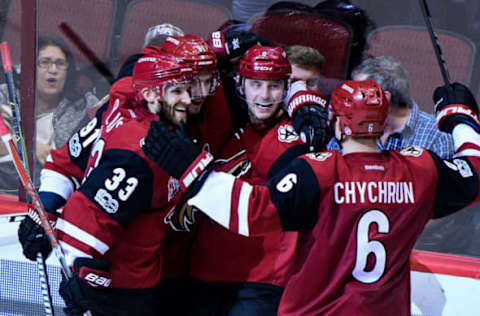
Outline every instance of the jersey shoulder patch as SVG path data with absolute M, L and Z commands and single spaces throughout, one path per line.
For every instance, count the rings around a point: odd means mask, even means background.
M 400 154 L 407 156 L 420 157 L 422 154 L 424 150 L 423 148 L 416 146 L 410 146 L 400 151 Z
M 299 137 L 295 130 L 293 126 L 288 124 L 283 124 L 278 127 L 278 140 L 281 142 L 285 142 L 290 143 L 296 141 Z
M 331 152 L 313 152 L 315 153 L 310 153 L 306 154 L 306 156 L 313 160 L 320 161 L 324 161 L 331 157 L 332 157 L 333 153 Z

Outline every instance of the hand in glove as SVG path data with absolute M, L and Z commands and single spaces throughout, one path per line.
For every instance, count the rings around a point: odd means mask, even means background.
M 208 168 L 213 161 L 213 157 L 208 151 L 201 151 L 199 147 L 185 134 L 183 124 L 181 124 L 180 128 L 175 132 L 171 130 L 161 121 L 153 121 L 150 127 L 142 149 L 146 156 L 153 161 L 166 172 L 175 178 L 180 180 L 180 187 L 185 193 L 193 183 L 200 183 L 193 189 L 188 191 L 188 194 L 193 194 L 200 188 L 203 181 L 198 182 L 197 179 L 203 178 L 205 171 L 210 171 L 212 167 Z
M 328 125 L 328 112 L 326 108 L 327 102 L 326 98 L 316 92 L 308 90 L 304 81 L 298 80 L 292 83 L 286 97 L 285 102 L 289 116 L 293 118 L 293 124 L 296 131 L 300 136 L 302 141 L 309 146 L 309 151 L 322 151 L 332 136 L 332 134 Z
M 28 216 L 20 223 L 18 231 L 18 237 L 23 249 L 23 253 L 27 259 L 35 261 L 38 252 L 41 252 L 44 258 L 47 258 L 51 251 L 52 250 L 50 242 L 47 237 L 44 230 L 41 226 L 41 221 L 39 216 L 35 210 L 31 207 L 29 207 Z M 40 192 L 39 196 L 50 220 L 53 228 L 57 215 L 56 210 L 65 204 L 65 200 L 60 195 L 50 192 Z
M 112 302 L 115 298 L 110 298 L 113 294 L 105 290 L 111 285 L 111 279 L 108 273 L 109 265 L 105 262 L 101 260 L 88 258 L 77 258 L 74 262 L 74 268 L 73 277 L 68 279 L 63 278 L 59 287 L 59 293 L 66 305 L 64 312 L 68 315 L 83 315 L 87 310 L 92 312 L 95 315 L 115 315 L 116 311 L 106 309 L 112 309 L 111 304 L 102 304 L 107 301 Z
M 234 30 L 236 31 L 228 31 L 224 33 L 220 31 L 213 32 L 210 36 L 209 43 L 219 59 L 224 59 L 231 60 L 243 56 L 246 51 L 251 47 L 257 44 L 266 45 L 269 43 L 266 40 L 252 32 Z
M 454 83 L 449 86 L 441 86 L 436 88 L 434 92 L 433 97 L 435 104 L 435 109 L 437 120 L 439 130 L 450 133 L 456 125 L 462 123 L 470 126 L 480 134 L 480 123 L 478 119 L 478 106 L 475 99 L 468 87 L 460 83 Z
M 18 233 L 18 237 L 23 249 L 23 253 L 26 258 L 30 260 L 35 261 L 37 257 L 37 253 L 40 252 L 44 259 L 48 257 L 52 249 L 50 242 L 44 230 L 41 226 L 41 221 L 36 211 L 29 205 L 28 213 L 27 217 L 22 220 L 19 226 Z

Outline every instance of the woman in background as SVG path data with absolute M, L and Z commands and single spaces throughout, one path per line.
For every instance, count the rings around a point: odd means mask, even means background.
M 58 148 L 67 142 L 68 138 L 80 127 L 84 125 L 89 119 L 87 111 L 98 102 L 98 98 L 89 91 L 83 95 L 75 90 L 76 68 L 72 53 L 62 40 L 47 36 L 40 36 L 38 42 L 37 71 L 36 129 L 36 162 L 35 173 L 38 175 L 51 149 Z M 18 182 L 15 169 L 5 147 L 1 143 L 0 148 L 0 193 L 16 193 L 18 189 Z M 0 102 L 2 114 L 7 124 L 11 126 L 12 113 L 8 101 L 8 92 L 6 84 L 0 84 Z M 38 182 L 38 176 L 35 176 L 35 182 Z

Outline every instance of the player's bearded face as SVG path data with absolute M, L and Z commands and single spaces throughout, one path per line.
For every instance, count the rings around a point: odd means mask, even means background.
M 190 82 L 183 82 L 181 83 L 177 83 L 167 84 L 164 88 L 162 109 L 161 110 L 161 116 L 177 126 L 182 121 L 187 122 L 187 115 L 188 109 L 191 104 L 190 87 Z
M 262 80 L 245 78 L 244 87 L 245 98 L 248 106 L 248 110 L 251 122 L 255 124 L 262 123 L 274 117 L 282 107 L 282 101 L 285 89 L 285 83 L 281 80 Z
M 212 73 L 201 73 L 194 76 L 192 83 L 191 90 L 192 100 L 191 104 L 188 109 L 189 113 L 193 115 L 198 115 L 200 112 L 207 96 L 211 94 L 211 90 L 213 86 L 214 77 Z

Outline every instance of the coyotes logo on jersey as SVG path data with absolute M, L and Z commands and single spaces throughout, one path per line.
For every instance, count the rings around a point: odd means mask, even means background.
M 190 232 L 190 228 L 195 222 L 195 214 L 197 210 L 196 208 L 191 206 L 184 202 L 182 202 L 172 208 L 164 218 L 164 223 L 169 225 L 173 230 L 178 231 Z
M 422 148 L 415 146 L 410 146 L 400 151 L 401 154 L 407 156 L 419 157 L 422 154 L 423 150 Z
M 332 156 L 332 153 L 328 152 L 313 152 L 315 153 L 310 153 L 306 154 L 306 156 L 314 160 L 320 161 L 324 161 L 325 160 L 331 156 Z
M 290 143 L 295 141 L 298 140 L 299 136 L 298 135 L 294 129 L 295 128 L 291 125 L 285 124 L 287 125 L 281 125 L 278 129 L 278 137 L 279 141 L 284 142 Z
M 170 225 L 170 227 L 176 231 L 190 232 L 191 228 L 195 223 L 195 214 L 199 209 L 187 204 L 185 200 L 182 200 L 168 212 L 164 219 L 164 223 Z M 244 155 L 245 151 L 241 151 L 227 160 L 220 159 L 216 161 L 219 165 L 223 165 L 229 162 L 235 161 L 233 165 L 228 167 L 230 169 L 224 171 L 233 175 L 236 177 L 240 177 L 249 171 L 251 167 L 251 162 L 247 159 L 241 156 Z M 179 183 L 175 178 L 171 177 L 169 180 L 168 187 L 169 199 L 170 201 L 170 194 L 175 195 L 179 188 Z M 242 157 L 238 162 L 234 159 L 241 157 Z

